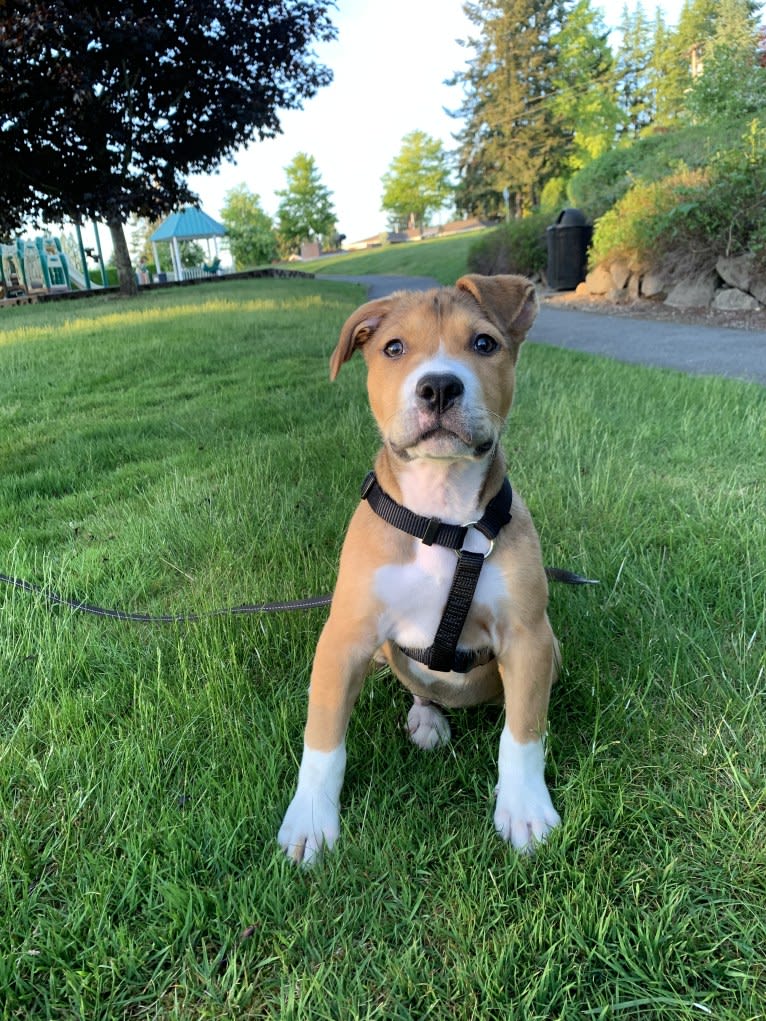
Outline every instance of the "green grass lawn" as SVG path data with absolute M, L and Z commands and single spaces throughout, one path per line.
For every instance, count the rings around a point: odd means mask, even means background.
M 404 736 L 407 695 L 383 672 L 369 678 L 350 726 L 342 837 L 335 853 L 312 871 L 295 870 L 280 854 L 274 837 L 295 783 L 311 658 L 325 612 L 209 620 L 193 626 L 132 626 L 46 608 L 42 600 L 11 589 L 0 591 L 0 1016 L 4 1019 L 432 1019 L 710 1018 L 740 1021 L 766 1017 L 766 618 L 766 390 L 755 385 L 688 377 L 531 345 L 522 352 L 517 397 L 505 441 L 512 481 L 533 509 L 547 561 L 602 579 L 596 590 L 553 589 L 551 613 L 566 663 L 552 700 L 548 779 L 564 824 L 534 858 L 519 858 L 493 835 L 492 814 L 500 713 L 493 708 L 452 712 L 453 744 L 441 753 L 422 754 Z M 194 610 L 329 591 L 346 521 L 377 446 L 358 358 L 330 386 L 326 366 L 341 323 L 364 295 L 356 287 L 306 280 L 257 280 L 149 294 L 131 302 L 105 299 L 4 310 L 0 320 L 0 570 L 103 605 L 156 612 Z
M 451 285 L 466 272 L 466 262 L 469 248 L 488 231 L 481 230 L 453 236 L 384 246 L 372 250 L 324 256 L 319 259 L 288 265 L 292 268 L 296 268 L 322 274 L 396 274 L 433 277 L 441 283 Z

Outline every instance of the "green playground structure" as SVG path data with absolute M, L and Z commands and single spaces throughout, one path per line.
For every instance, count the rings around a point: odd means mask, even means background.
M 72 280 L 69 262 L 58 238 L 45 236 L 30 240 L 19 239 L 12 243 L 0 245 L 0 299 L 22 297 L 29 295 L 67 291 L 72 289 Z

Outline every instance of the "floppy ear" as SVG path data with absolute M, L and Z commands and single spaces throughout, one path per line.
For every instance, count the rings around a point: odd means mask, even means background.
M 347 320 L 341 330 L 339 340 L 330 359 L 330 381 L 335 379 L 342 365 L 350 359 L 355 350 L 363 345 L 374 333 L 389 310 L 390 306 L 390 299 L 384 298 L 367 303 L 356 310 Z
M 515 275 L 484 276 L 472 274 L 461 277 L 456 284 L 456 288 L 471 294 L 486 315 L 505 333 L 520 343 L 536 318 L 539 306 L 534 286 L 527 278 Z

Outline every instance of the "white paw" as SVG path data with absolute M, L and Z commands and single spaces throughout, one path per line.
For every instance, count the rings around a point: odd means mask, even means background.
M 323 848 L 332 849 L 340 833 L 340 792 L 342 787 L 346 760 L 345 746 L 341 745 L 329 752 L 317 751 L 304 746 L 296 793 L 286 812 L 277 837 L 280 846 L 287 856 L 297 863 L 309 866 L 317 859 Z
M 407 725 L 410 738 L 415 745 L 424 750 L 432 750 L 441 745 L 450 742 L 451 732 L 448 720 L 438 708 L 432 704 L 417 698 L 408 712 Z
M 553 806 L 547 789 L 543 783 L 541 789 L 531 789 L 505 791 L 499 788 L 494 816 L 495 827 L 499 835 L 516 849 L 523 853 L 533 852 L 536 844 L 544 842 L 551 830 L 560 824 L 561 820 Z
M 513 739 L 505 726 L 500 744 L 499 779 L 494 817 L 495 828 L 501 837 L 522 853 L 531 853 L 562 820 L 553 806 L 544 778 L 544 753 L 541 741 L 520 744 Z
M 339 835 L 340 829 L 340 815 L 338 806 L 332 804 L 325 798 L 298 791 L 289 805 L 278 834 L 278 842 L 285 854 L 298 864 L 309 865 L 316 861 L 323 848 L 332 849 Z

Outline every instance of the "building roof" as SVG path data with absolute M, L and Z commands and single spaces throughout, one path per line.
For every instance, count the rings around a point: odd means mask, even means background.
M 181 240 L 201 239 L 213 237 L 220 237 L 226 234 L 226 228 L 200 209 L 192 207 L 187 207 L 180 211 L 172 214 L 157 228 L 150 238 L 151 242 L 169 241 L 174 238 Z

